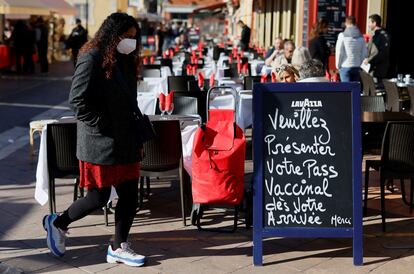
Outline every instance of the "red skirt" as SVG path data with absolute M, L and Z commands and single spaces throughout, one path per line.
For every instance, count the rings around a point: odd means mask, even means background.
M 129 164 L 109 165 L 104 165 L 94 164 L 87 162 L 83 161 L 79 161 L 80 173 L 80 187 L 88 189 L 109 187 L 112 186 L 117 186 L 118 184 L 129 180 L 138 179 L 140 175 L 140 163 L 138 162 L 133 163 Z

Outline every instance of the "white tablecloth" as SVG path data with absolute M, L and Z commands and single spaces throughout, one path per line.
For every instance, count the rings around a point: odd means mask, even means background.
M 144 78 L 143 81 L 139 81 L 137 89 L 138 93 L 150 93 L 154 94 L 158 96 L 161 92 L 165 94 L 168 94 L 168 86 L 167 77 L 162 77 L 158 78 Z
M 143 114 L 150 115 L 154 115 L 156 110 L 156 104 L 158 96 L 154 95 L 156 94 L 145 92 L 147 93 L 138 93 L 138 95 L 137 99 L 139 108 Z

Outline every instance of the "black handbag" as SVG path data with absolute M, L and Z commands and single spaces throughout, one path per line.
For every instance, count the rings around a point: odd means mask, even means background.
M 144 143 L 153 139 L 156 137 L 156 133 L 154 128 L 152 124 L 147 115 L 141 113 L 141 112 L 137 106 L 135 106 L 136 108 L 133 113 L 134 114 L 134 118 L 137 128 L 138 134 L 138 138 L 139 138 L 141 143 Z

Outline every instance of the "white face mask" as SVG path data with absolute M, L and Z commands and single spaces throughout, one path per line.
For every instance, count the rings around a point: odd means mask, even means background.
M 135 50 L 136 48 L 136 43 L 137 43 L 136 39 L 124 38 L 126 39 L 122 39 L 117 46 L 117 49 L 119 53 L 124 54 L 129 54 Z

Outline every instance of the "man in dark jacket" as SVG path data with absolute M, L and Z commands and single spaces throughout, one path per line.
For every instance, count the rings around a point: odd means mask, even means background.
M 389 65 L 389 56 L 390 42 L 389 37 L 386 31 L 381 28 L 381 17 L 377 14 L 372 14 L 369 18 L 368 26 L 370 30 L 374 32 L 374 34 L 370 40 L 368 44 L 368 57 L 364 61 L 365 64 L 370 64 L 370 71 L 376 79 L 377 77 L 377 81 L 380 85 L 382 83 L 382 79 L 387 77 L 387 73 Z
M 246 25 L 245 25 L 243 21 L 239 20 L 237 24 L 241 29 L 242 27 L 241 38 L 239 43 L 239 47 L 243 50 L 245 51 L 248 50 L 249 46 L 250 39 L 251 33 L 251 29 Z
M 72 31 L 66 42 L 66 44 L 67 48 L 71 48 L 72 52 L 73 60 L 75 66 L 76 64 L 77 58 L 79 51 L 79 50 L 87 41 L 88 32 L 87 31 L 81 24 L 81 20 L 80 19 L 76 19 L 76 26 Z

